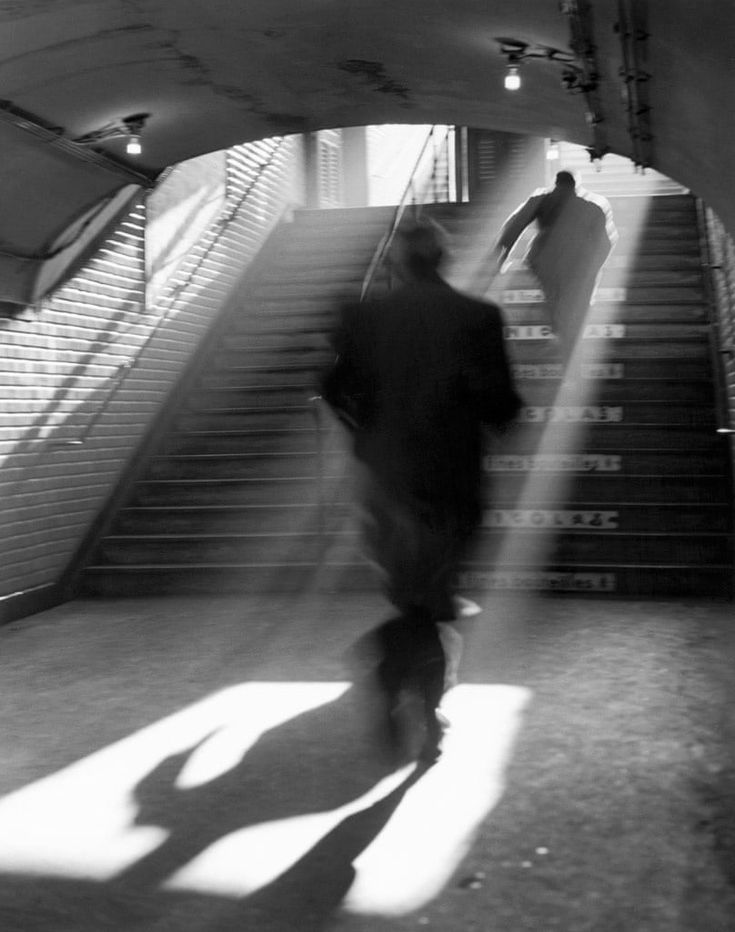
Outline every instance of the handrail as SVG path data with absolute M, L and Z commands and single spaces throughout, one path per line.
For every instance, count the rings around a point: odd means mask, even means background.
M 409 204 L 409 196 L 413 196 L 412 206 L 417 206 L 415 185 L 422 163 L 431 143 L 434 143 L 434 155 L 426 187 L 435 180 L 435 175 L 440 153 L 436 147 L 435 132 L 438 136 L 439 125 L 432 125 L 422 146 L 398 204 L 395 209 L 388 229 L 379 242 L 370 262 L 361 287 L 360 300 L 365 300 L 369 293 L 374 283 L 376 275 L 384 263 L 404 214 Z M 450 134 L 450 129 L 444 125 L 444 136 L 439 145 L 448 141 Z
M 714 385 L 717 426 L 718 433 L 733 433 L 727 390 L 727 379 L 723 361 L 725 356 L 732 356 L 735 350 L 732 345 L 723 345 L 720 318 L 721 303 L 714 281 L 714 272 L 723 266 L 713 257 L 711 233 L 707 220 L 706 209 L 702 201 L 697 198 L 696 203 L 701 259 L 704 269 L 704 280 L 706 301 L 708 309 L 708 327 L 710 350 L 714 371 Z M 730 306 L 729 312 L 735 315 L 735 307 Z
M 191 282 L 193 278 L 209 255 L 222 234 L 232 222 L 262 176 L 271 165 L 287 141 L 287 137 L 280 137 L 265 161 L 261 162 L 246 188 L 236 200 L 230 203 L 226 202 L 218 216 L 211 224 L 202 238 L 209 237 L 209 242 L 196 261 L 189 269 L 186 276 L 161 298 L 159 305 L 165 307 L 158 317 L 140 346 L 135 357 L 130 357 L 120 364 L 115 375 L 112 387 L 86 425 L 78 438 L 51 442 L 53 446 L 75 446 L 85 443 L 95 425 L 106 412 L 116 396 L 124 380 L 124 376 L 133 369 L 162 326 L 168 319 L 179 296 Z

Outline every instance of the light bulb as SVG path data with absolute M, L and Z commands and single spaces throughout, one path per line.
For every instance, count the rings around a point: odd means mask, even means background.
M 139 136 L 134 134 L 128 138 L 126 149 L 127 154 L 132 155 L 139 155 L 142 153 L 142 149 Z
M 521 80 L 518 67 L 514 65 L 509 65 L 504 81 L 504 86 L 506 90 L 514 91 L 520 89 L 521 85 Z

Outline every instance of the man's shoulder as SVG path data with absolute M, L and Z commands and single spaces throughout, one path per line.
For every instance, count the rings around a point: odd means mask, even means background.
M 577 195 L 580 201 L 589 209 L 597 209 L 605 214 L 611 211 L 610 202 L 603 196 L 585 189 L 579 189 Z

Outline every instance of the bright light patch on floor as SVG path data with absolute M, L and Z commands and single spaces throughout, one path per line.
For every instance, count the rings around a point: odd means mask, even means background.
M 263 733 L 305 712 L 338 699 L 349 687 L 349 683 L 251 683 L 226 689 L 0 800 L 0 871 L 108 881 L 166 841 L 166 830 L 135 825 L 134 787 L 168 757 L 194 748 L 176 782 L 179 788 L 203 785 L 237 766 Z M 503 793 L 505 770 L 530 692 L 520 687 L 495 685 L 462 685 L 445 696 L 444 710 L 452 721 L 441 760 L 408 789 L 387 824 L 355 861 L 356 878 L 344 904 L 352 912 L 393 915 L 413 910 L 437 895 L 463 858 L 478 827 Z M 251 825 L 219 839 L 165 881 L 165 887 L 236 897 L 245 897 L 277 879 L 348 817 L 380 801 L 406 780 L 414 765 L 408 765 L 377 782 L 368 792 L 336 809 Z
M 161 828 L 133 825 L 137 810 L 133 797 L 134 786 L 166 758 L 203 742 L 191 755 L 176 784 L 182 787 L 208 781 L 232 768 L 264 732 L 318 706 L 334 701 L 350 686 L 346 682 L 329 683 L 250 683 L 228 688 L 0 800 L 0 871 L 108 880 L 158 846 L 168 834 Z
M 439 893 L 459 865 L 471 844 L 477 829 L 502 796 L 506 769 L 520 725 L 520 717 L 530 698 L 530 691 L 520 687 L 460 685 L 447 694 L 442 707 L 453 724 L 445 737 L 443 755 L 421 780 L 411 787 L 383 832 L 355 861 L 357 875 L 343 905 L 351 912 L 391 915 L 405 914 L 420 907 Z

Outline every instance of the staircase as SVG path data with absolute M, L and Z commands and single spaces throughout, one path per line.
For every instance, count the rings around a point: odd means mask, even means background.
M 508 346 L 524 402 L 522 423 L 486 456 L 487 507 L 479 543 L 459 582 L 467 589 L 530 589 L 631 596 L 732 595 L 731 488 L 727 447 L 715 431 L 708 323 L 694 202 L 689 195 L 659 176 L 624 187 L 630 164 L 596 174 L 582 166 L 584 186 L 610 197 L 621 239 L 606 268 L 583 342 L 584 369 L 580 398 L 559 395 L 560 367 L 548 359 L 544 311 L 533 278 L 521 267 L 498 282 L 508 326 Z M 334 588 L 376 585 L 362 557 L 350 509 L 350 462 L 341 433 L 312 401 L 317 371 L 329 361 L 328 334 L 338 302 L 358 295 L 363 273 L 392 213 L 390 208 L 302 211 L 278 233 L 277 259 L 248 284 L 170 430 L 84 573 L 84 591 L 108 594 L 178 591 L 297 590 L 312 583 Z M 479 222 L 471 206 L 442 204 L 430 209 L 461 243 L 472 238 Z M 566 150 L 560 167 L 570 168 L 579 150 Z

